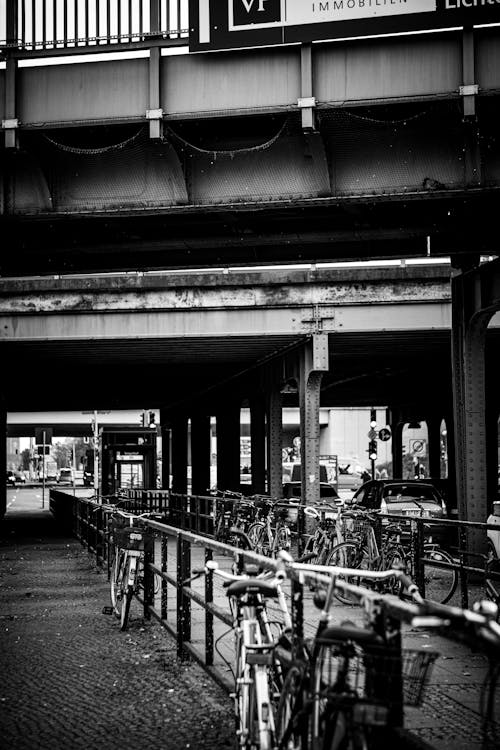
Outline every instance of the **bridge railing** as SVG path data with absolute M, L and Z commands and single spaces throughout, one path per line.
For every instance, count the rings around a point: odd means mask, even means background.
M 100 52 L 112 49 L 147 45 L 158 39 L 167 46 L 169 41 L 177 43 L 182 39 L 186 45 L 189 35 L 188 0 L 105 0 L 14 0 L 3 4 L 0 13 L 0 47 L 27 52 L 48 52 L 66 50 L 72 54 L 98 47 Z

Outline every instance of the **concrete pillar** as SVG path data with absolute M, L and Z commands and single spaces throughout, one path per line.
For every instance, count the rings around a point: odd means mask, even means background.
M 187 436 L 188 434 L 187 416 L 175 418 L 172 424 L 172 431 L 171 435 L 172 443 L 172 490 L 174 493 L 187 494 L 187 474 L 188 452 Z
M 217 412 L 217 420 L 216 424 L 217 436 L 217 485 L 220 490 L 240 491 L 240 402 L 232 404 L 223 410 Z
M 328 355 L 328 334 L 316 333 L 306 344 L 301 354 L 300 365 L 299 390 L 301 430 L 301 462 L 302 502 L 308 505 L 318 503 L 320 499 L 320 473 L 319 469 L 320 441 L 319 411 L 320 405 L 320 389 L 323 372 L 328 371 L 329 360 Z
M 210 462 L 211 452 L 210 429 L 210 417 L 204 414 L 197 414 L 192 416 L 191 421 L 191 453 L 192 475 L 192 494 L 197 495 L 206 495 L 210 487 Z
M 280 498 L 282 493 L 282 397 L 279 385 L 274 385 L 271 389 L 268 395 L 267 410 L 267 456 L 268 478 L 268 493 L 271 497 Z
M 265 407 L 263 395 L 259 392 L 251 395 L 250 400 L 250 409 L 251 455 L 251 461 L 252 493 L 265 493 L 266 487 L 266 420 Z

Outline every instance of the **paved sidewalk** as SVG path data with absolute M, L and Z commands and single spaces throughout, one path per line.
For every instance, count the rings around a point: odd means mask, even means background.
M 133 602 L 130 629 L 122 634 L 117 619 L 102 612 L 109 603 L 109 588 L 106 576 L 77 541 L 59 535 L 51 512 L 37 508 L 20 491 L 0 527 L 0 750 L 20 750 L 49 749 L 121 750 L 222 749 L 233 747 L 234 725 L 231 701 L 195 663 L 177 661 L 175 641 L 156 623 L 144 621 L 138 602 Z M 438 750 L 479 750 L 483 746 L 480 711 L 480 693 L 488 665 L 482 655 L 429 633 L 405 631 L 404 646 L 440 651 L 423 709 L 406 709 L 406 727 Z M 500 747 L 500 726 L 497 737 L 487 745 L 491 749 Z M 497 697 L 497 719 L 500 714 Z
M 106 750 L 166 750 L 230 748 L 233 742 L 234 722 L 230 698 L 194 663 L 177 661 L 175 641 L 159 626 L 142 620 L 140 606 L 134 601 L 130 629 L 122 634 L 117 619 L 101 612 L 109 603 L 109 587 L 105 573 L 98 570 L 78 541 L 59 536 L 50 512 L 23 510 L 20 492 L 13 510 L 8 512 L 0 528 L 0 748 L 4 750 L 65 749 Z

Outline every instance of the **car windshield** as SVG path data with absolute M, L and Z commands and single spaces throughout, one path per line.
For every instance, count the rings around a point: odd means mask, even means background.
M 383 495 L 384 499 L 387 503 L 399 503 L 407 501 L 421 501 L 426 502 L 439 503 L 439 498 L 434 488 L 430 485 L 418 485 L 387 485 L 384 489 Z

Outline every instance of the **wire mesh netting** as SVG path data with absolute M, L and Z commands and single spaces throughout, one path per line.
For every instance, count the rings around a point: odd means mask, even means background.
M 387 648 L 372 645 L 362 648 L 349 641 L 335 642 L 327 638 L 318 640 L 322 644 L 316 666 L 320 682 L 320 691 L 356 696 L 361 699 L 392 705 L 402 701 L 405 705 L 418 706 L 422 702 L 434 663 L 439 656 L 437 652 L 403 649 L 401 654 L 393 653 Z
M 461 112 L 457 103 L 434 105 L 395 114 L 383 108 L 365 111 L 337 110 L 321 111 L 319 120 L 331 173 L 332 193 L 336 195 L 389 192 L 432 191 L 445 187 L 456 187 L 464 185 L 464 160 Z

